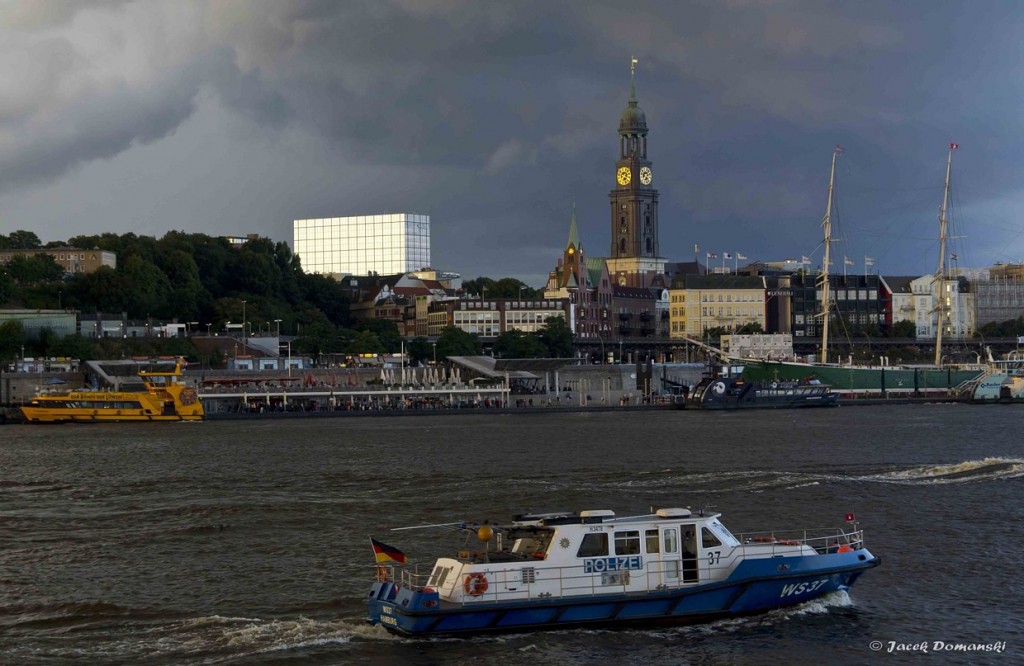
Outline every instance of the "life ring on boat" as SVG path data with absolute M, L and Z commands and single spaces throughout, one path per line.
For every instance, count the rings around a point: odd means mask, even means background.
M 835 551 L 838 553 L 852 552 L 853 550 L 852 546 L 846 545 L 842 545 Z
M 546 553 L 543 551 L 538 550 L 532 553 L 532 558 L 536 560 L 542 560 L 546 559 Z
M 479 572 L 466 575 L 464 583 L 464 591 L 471 596 L 479 596 L 484 594 L 488 588 L 488 581 L 485 574 Z
M 773 389 L 777 389 L 778 387 L 778 382 L 776 381 L 772 381 L 770 385 L 771 388 Z

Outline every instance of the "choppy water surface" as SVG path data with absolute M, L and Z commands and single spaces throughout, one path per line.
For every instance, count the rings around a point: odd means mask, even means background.
M 0 663 L 197 663 L 556 664 L 609 663 L 738 664 L 803 663 L 825 659 L 832 665 L 916 661 L 926 657 L 904 650 L 888 653 L 891 644 L 1007 642 L 1003 652 L 928 654 L 943 663 L 1018 663 L 1024 653 L 1024 591 L 1021 586 L 1024 461 L 1020 407 L 937 405 L 745 413 L 615 413 L 190 423 L 149 425 L 11 426 L 0 430 Z M 855 511 L 882 566 L 865 574 L 849 594 L 765 616 L 671 629 L 616 631 L 573 630 L 475 639 L 405 641 L 365 625 L 363 599 L 372 578 L 371 534 L 426 562 L 459 546 L 449 531 L 389 531 L 390 527 L 469 520 L 504 521 L 519 512 L 609 507 L 623 514 L 677 506 L 714 506 L 730 530 L 839 526 L 845 512 Z

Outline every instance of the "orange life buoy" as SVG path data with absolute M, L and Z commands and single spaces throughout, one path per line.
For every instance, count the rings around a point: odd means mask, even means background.
M 479 596 L 484 594 L 488 588 L 488 581 L 484 573 L 477 572 L 469 574 L 465 577 L 464 586 L 465 592 L 471 596 Z
M 839 553 L 852 552 L 853 550 L 852 546 L 847 545 L 843 545 L 838 548 L 836 552 Z
M 546 559 L 546 553 L 543 551 L 536 551 L 532 553 L 532 558 L 536 560 L 542 560 Z

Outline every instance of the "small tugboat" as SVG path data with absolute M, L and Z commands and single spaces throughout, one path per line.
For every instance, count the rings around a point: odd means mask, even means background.
M 867 550 L 853 514 L 847 514 L 848 528 L 734 535 L 720 522 L 718 513 L 700 511 L 696 516 L 685 508 L 662 508 L 649 515 L 618 517 L 610 510 L 520 515 L 507 527 L 454 525 L 458 530 L 475 532 L 482 548 L 461 550 L 453 557 L 440 557 L 429 571 L 384 562 L 406 563 L 404 552 L 372 540 L 377 560 L 377 577 L 368 594 L 368 622 L 403 636 L 461 635 L 588 626 L 641 626 L 686 623 L 759 613 L 808 601 L 851 586 L 863 572 L 880 564 L 880 559 Z
M 204 410 L 195 388 L 182 382 L 184 361 L 178 358 L 173 371 L 139 371 L 138 375 L 144 383 L 145 391 L 92 391 L 82 389 L 38 394 L 20 408 L 26 422 L 32 423 L 155 421 L 174 421 L 203 420 Z
M 703 378 L 694 388 L 688 400 L 689 406 L 705 409 L 786 408 L 815 407 L 837 407 L 839 395 L 816 379 L 806 379 L 798 381 L 747 381 L 743 377 L 744 366 L 725 365 L 716 367 L 715 372 Z

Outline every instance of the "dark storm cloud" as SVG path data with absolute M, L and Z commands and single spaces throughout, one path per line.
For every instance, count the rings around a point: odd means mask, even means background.
M 291 218 L 405 210 L 433 215 L 435 264 L 473 276 L 483 272 L 541 276 L 550 268 L 566 236 L 573 201 L 588 254 L 608 251 L 607 195 L 617 148 L 615 130 L 628 94 L 630 55 L 640 58 L 635 89 L 650 126 L 650 151 L 661 196 L 662 253 L 672 259 L 690 259 L 693 245 L 768 259 L 809 254 L 816 246 L 831 147 L 845 144 L 840 172 L 849 255 L 890 253 L 893 273 L 928 250 L 934 215 L 938 203 L 915 193 L 941 190 L 943 147 L 952 138 L 964 145 L 963 164 L 981 186 L 973 210 L 1004 240 L 1019 226 L 1008 212 L 1019 206 L 1020 98 L 1019 12 L 1013 4 L 838 2 L 459 2 L 455 1 L 14 3 L 0 22 L 0 188 L 6 208 L 45 217 L 24 193 L 40 187 L 69 205 L 91 179 L 115 173 L 146 145 L 156 153 L 225 165 L 198 188 L 173 171 L 151 179 L 137 196 L 164 199 L 160 186 L 188 193 L 165 210 L 134 207 L 158 229 L 213 227 L 203 211 L 218 210 L 219 233 L 257 232 L 290 241 Z M 120 201 L 93 231 L 128 231 L 132 202 Z M 227 114 L 218 130 L 216 108 Z

